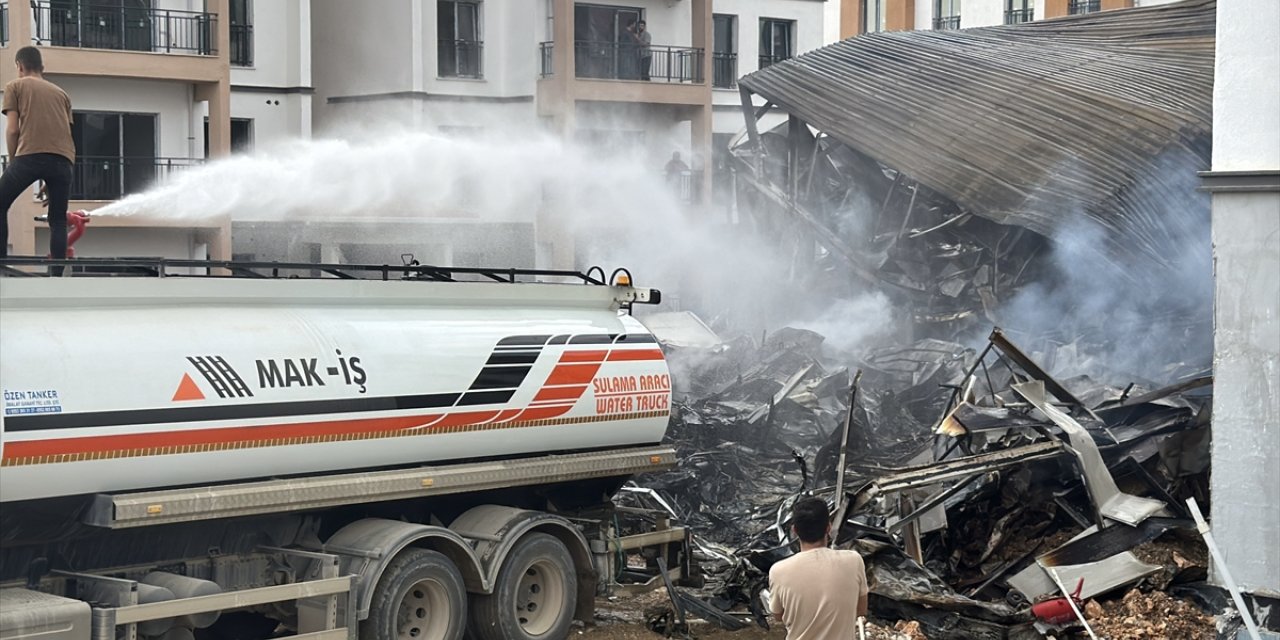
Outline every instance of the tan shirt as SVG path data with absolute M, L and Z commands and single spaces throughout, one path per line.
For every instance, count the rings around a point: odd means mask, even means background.
M 18 148 L 9 150 L 11 157 L 42 153 L 50 153 L 63 156 L 74 163 L 75 157 L 75 147 L 71 136 L 72 108 L 68 95 L 58 86 L 41 78 L 33 77 L 16 78 L 4 86 L 2 113 L 7 115 L 14 111 L 18 113 L 19 123 Z
M 864 562 L 858 552 L 821 548 L 801 552 L 772 566 L 769 575 L 771 593 L 770 608 L 774 617 L 780 614 L 787 629 L 787 640 L 844 640 L 857 638 L 857 606 L 860 597 L 868 593 Z

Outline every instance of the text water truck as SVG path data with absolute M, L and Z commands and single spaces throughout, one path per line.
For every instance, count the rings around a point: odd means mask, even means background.
M 675 451 L 660 444 L 668 421 L 671 383 L 662 353 L 652 334 L 628 313 L 632 304 L 657 302 L 659 292 L 630 286 L 629 275 L 542 271 L 100 260 L 79 259 L 75 278 L 0 277 L 0 375 L 4 396 L 0 462 L 0 638 L 54 640 L 265 638 L 457 639 L 467 630 L 482 639 L 564 638 L 575 616 L 590 620 L 598 584 L 606 583 L 627 546 L 614 529 L 610 498 L 634 473 L 670 468 Z M 685 533 L 670 529 L 635 535 L 669 550 Z M 179 276 L 194 271 L 257 277 Z M 11 258 L 0 269 L 11 276 L 22 273 Z M 552 278 L 577 284 L 516 281 Z

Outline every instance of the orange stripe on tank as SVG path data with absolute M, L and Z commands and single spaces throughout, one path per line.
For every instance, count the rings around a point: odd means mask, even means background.
M 581 397 L 587 388 L 587 385 L 576 385 L 578 386 L 560 387 L 545 387 L 539 391 L 532 401 L 539 402 L 551 400 L 575 400 Z
M 648 361 L 663 360 L 664 356 L 661 350 L 657 349 L 632 349 L 630 350 L 614 350 L 609 354 L 607 359 L 609 362 L 626 361 Z
M 545 385 L 583 385 L 588 384 L 599 369 L 601 365 L 597 364 L 558 364 L 549 375 Z

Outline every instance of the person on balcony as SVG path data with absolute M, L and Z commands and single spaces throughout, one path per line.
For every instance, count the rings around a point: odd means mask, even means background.
M 645 81 L 650 81 L 650 70 L 652 57 L 651 44 L 652 39 L 650 34 L 647 30 L 647 23 L 642 20 L 637 22 L 636 31 L 636 37 L 638 44 L 640 80 Z
M 72 121 L 72 106 L 69 97 L 62 89 L 43 78 L 43 62 L 40 50 L 27 45 L 16 52 L 15 59 L 18 77 L 5 85 L 1 112 L 7 117 L 6 142 L 10 159 L 0 179 L 0 206 L 4 213 L 3 224 L 0 228 L 0 258 L 8 255 L 8 211 L 15 200 L 30 186 L 38 180 L 42 180 L 46 191 L 50 234 L 50 256 L 56 259 L 65 259 L 67 252 L 67 223 L 66 218 L 75 152 L 71 131 Z

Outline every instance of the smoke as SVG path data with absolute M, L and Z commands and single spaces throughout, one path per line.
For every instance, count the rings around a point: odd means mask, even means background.
M 1196 160 L 1168 157 L 1156 175 L 1137 180 L 1129 192 L 1130 201 L 1156 203 L 1160 236 L 1144 246 L 1132 234 L 1101 228 L 1092 218 L 1077 211 L 1067 216 L 1054 235 L 1045 273 L 1038 281 L 1025 286 L 997 312 L 999 322 L 1018 339 L 1044 339 L 1061 347 L 1042 351 L 1055 375 L 1138 376 L 1160 384 L 1195 370 L 1209 369 L 1212 357 L 1213 266 L 1208 196 L 1196 191 Z M 1145 247 L 1157 247 L 1159 255 L 1154 257 Z
M 869 345 L 880 344 L 891 335 L 894 325 L 891 301 L 882 292 L 870 292 L 857 297 L 839 300 L 815 316 L 797 321 L 792 326 L 813 331 L 826 337 L 825 344 L 841 352 L 849 354 L 862 353 Z

